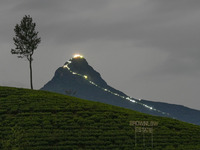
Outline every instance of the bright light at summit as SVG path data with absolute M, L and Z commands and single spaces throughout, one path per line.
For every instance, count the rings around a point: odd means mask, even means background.
M 75 58 L 83 58 L 83 56 L 79 54 L 76 54 L 72 57 Z
M 88 78 L 86 75 L 82 76 L 86 79 Z

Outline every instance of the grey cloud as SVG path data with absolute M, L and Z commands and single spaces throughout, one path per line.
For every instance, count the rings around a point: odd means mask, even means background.
M 14 11 L 20 11 L 29 10 L 31 9 L 37 11 L 42 11 L 49 10 L 49 11 L 57 7 L 62 6 L 62 4 L 66 2 L 67 1 L 61 0 L 56 1 L 42 0 L 28 0 L 30 1 L 24 0 L 19 1 L 21 2 L 16 3 L 16 5 L 13 10 Z

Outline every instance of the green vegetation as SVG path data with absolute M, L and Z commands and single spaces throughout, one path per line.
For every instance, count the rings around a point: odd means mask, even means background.
M 135 138 L 134 127 L 129 125 L 129 121 L 134 120 L 158 121 L 159 125 L 154 128 L 154 150 L 200 150 L 200 126 L 190 124 L 167 118 L 157 117 L 122 108 L 96 102 L 93 102 L 72 97 L 49 92 L 15 88 L 4 87 L 0 87 L 0 149 L 5 150 L 69 150 L 78 149 L 82 150 L 89 149 L 94 149 L 105 150 L 103 149 L 128 150 L 132 149 L 141 150 L 151 150 L 151 134 L 149 133 L 144 134 L 145 148 L 144 147 L 143 136 L 141 133 L 137 133 L 137 147 L 135 147 Z

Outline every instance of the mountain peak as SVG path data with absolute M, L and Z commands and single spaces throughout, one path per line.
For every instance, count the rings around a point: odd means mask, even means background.
M 186 121 L 193 123 L 199 124 L 199 116 L 198 118 L 200 112 L 196 111 L 192 111 L 181 107 L 178 108 L 177 106 L 158 103 L 142 100 L 141 101 L 130 97 L 120 91 L 115 89 L 107 84 L 102 78 L 100 74 L 91 67 L 83 56 L 79 54 L 76 54 L 68 61 L 61 67 L 57 69 L 54 76 L 42 89 L 43 90 L 51 91 L 64 94 L 68 94 L 70 93 L 74 96 L 85 99 L 96 101 L 126 108 L 131 109 L 145 113 L 162 116 L 173 117 L 181 120 Z M 180 114 L 181 110 L 187 115 Z M 196 118 L 192 120 L 190 118 Z
M 82 55 L 77 54 L 72 57 L 74 58 L 72 58 L 63 65 L 63 69 L 65 69 L 62 71 L 67 70 L 71 73 L 71 74 L 80 76 L 88 80 L 92 81 L 101 85 L 102 86 L 106 86 L 107 84 L 101 77 L 101 75 L 90 66 L 87 61 Z
M 73 69 L 79 70 L 79 69 L 83 70 L 81 69 L 86 69 L 84 68 L 89 66 L 89 65 L 87 61 L 82 55 L 76 54 L 71 58 L 71 59 L 64 64 L 63 68 L 68 68 L 70 65 L 70 68 L 73 67 Z

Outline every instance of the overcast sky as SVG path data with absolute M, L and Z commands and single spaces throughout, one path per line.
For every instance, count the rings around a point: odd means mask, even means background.
M 11 48 L 14 48 L 13 39 L 15 34 L 13 30 L 16 24 L 20 22 L 24 15 L 30 15 L 37 24 L 36 28 L 39 32 L 42 41 L 38 48 L 34 53 L 33 70 L 34 89 L 39 89 L 53 77 L 55 70 L 71 58 L 74 53 L 81 53 L 87 60 L 90 65 L 101 74 L 108 84 L 122 91 L 132 97 L 183 105 L 200 110 L 200 8 L 200 0 L 0 0 L 0 85 L 29 88 L 29 70 L 28 61 L 18 58 L 10 53 Z

